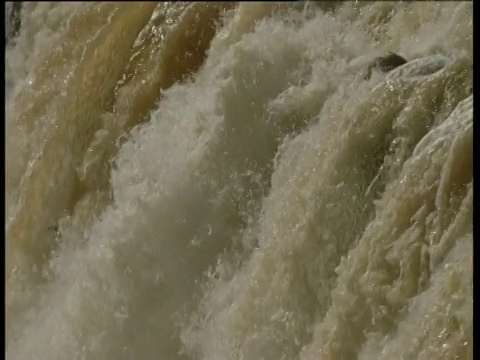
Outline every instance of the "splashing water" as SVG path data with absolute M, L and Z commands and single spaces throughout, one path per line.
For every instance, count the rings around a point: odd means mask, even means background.
M 472 2 L 162 3 L 26 3 L 15 11 L 6 3 L 8 43 L 6 53 L 6 114 L 7 358 L 12 359 L 276 359 L 473 359 L 472 201 L 473 97 L 472 91 L 473 35 Z M 376 70 L 366 82 L 363 73 L 373 59 L 390 51 L 400 54 L 410 61 L 386 74 Z

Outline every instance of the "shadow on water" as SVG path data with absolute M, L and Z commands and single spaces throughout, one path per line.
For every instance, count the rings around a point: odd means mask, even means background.
M 5 40 L 7 45 L 13 39 L 18 36 L 21 26 L 21 15 L 22 3 L 20 2 L 5 3 Z

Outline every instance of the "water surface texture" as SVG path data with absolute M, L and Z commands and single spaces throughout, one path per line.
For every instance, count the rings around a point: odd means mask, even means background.
M 20 7 L 6 3 L 6 144 L 7 358 L 13 360 L 116 360 L 129 359 L 270 360 L 473 359 L 472 199 L 473 93 L 473 2 L 350 2 L 235 3 L 129 2 L 26 2 Z M 392 51 L 409 61 L 386 73 L 376 68 L 365 78 L 371 61 Z

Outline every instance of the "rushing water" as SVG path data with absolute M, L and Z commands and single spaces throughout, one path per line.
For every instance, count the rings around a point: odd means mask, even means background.
M 294 359 L 472 359 L 473 319 L 472 249 L 473 41 L 472 2 L 356 2 L 304 3 L 92 3 L 23 3 L 18 20 L 6 19 L 9 39 L 6 52 L 6 115 L 7 357 L 12 360 L 123 359 L 289 360 Z M 410 62 L 387 73 L 376 71 L 365 81 L 365 70 L 372 59 L 390 51 L 400 54 Z

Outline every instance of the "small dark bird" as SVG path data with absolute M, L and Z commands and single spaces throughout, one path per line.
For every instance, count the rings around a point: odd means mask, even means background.
M 367 73 L 364 79 L 369 80 L 374 69 L 387 73 L 396 68 L 408 62 L 407 60 L 401 56 L 393 52 L 389 52 L 389 55 L 375 58 L 370 64 L 367 69 Z
M 49 226 L 48 225 L 47 230 L 49 230 L 55 232 L 57 235 L 59 231 L 59 227 L 58 224 L 54 224 Z

